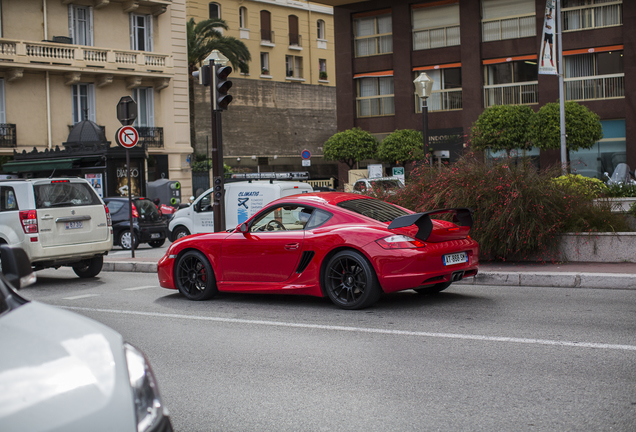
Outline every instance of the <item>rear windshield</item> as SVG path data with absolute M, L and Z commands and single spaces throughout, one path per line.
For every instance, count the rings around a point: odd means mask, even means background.
M 372 186 L 375 187 L 380 188 L 383 190 L 388 190 L 397 189 L 401 188 L 401 182 L 398 180 L 379 180 L 377 181 L 371 181 Z
M 383 201 L 372 199 L 354 199 L 338 203 L 338 206 L 343 208 L 385 223 L 391 222 L 398 217 L 409 214 L 404 210 Z
M 142 200 L 138 199 L 133 201 L 136 208 L 139 213 L 141 219 L 149 222 L 161 220 L 161 215 L 155 204 L 151 201 L 146 199 Z
M 100 199 L 89 184 L 80 182 L 63 182 L 61 183 L 37 184 L 34 187 L 36 204 L 36 208 L 64 207 L 75 206 L 101 205 Z

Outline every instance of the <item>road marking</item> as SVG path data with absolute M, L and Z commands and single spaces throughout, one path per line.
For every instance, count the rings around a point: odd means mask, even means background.
M 126 288 L 122 290 L 124 290 L 133 291 L 146 289 L 151 288 L 158 288 L 158 286 L 142 286 L 140 287 Z
M 74 300 L 79 299 L 93 297 L 101 295 L 99 294 L 83 294 L 85 295 L 80 295 L 76 296 L 63 298 L 63 299 L 68 300 Z
M 450 339 L 516 343 L 568 347 L 604 349 L 631 351 L 636 351 L 636 345 L 609 344 L 601 343 L 565 341 L 525 338 L 503 337 L 464 334 L 442 333 L 381 329 L 312 324 L 305 324 L 286 322 L 240 319 L 209 317 L 192 315 L 172 314 L 124 310 L 116 310 L 92 308 L 61 306 L 66 309 L 79 311 L 111 313 L 116 314 L 145 316 L 163 318 L 172 318 L 190 320 L 270 326 L 311 329 L 392 335 Z

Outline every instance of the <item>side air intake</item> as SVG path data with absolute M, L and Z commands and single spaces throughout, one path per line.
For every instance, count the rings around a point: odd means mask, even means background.
M 313 258 L 316 252 L 312 251 L 304 251 L 301 257 L 300 262 L 296 270 L 296 273 L 299 274 L 303 272 L 307 267 Z

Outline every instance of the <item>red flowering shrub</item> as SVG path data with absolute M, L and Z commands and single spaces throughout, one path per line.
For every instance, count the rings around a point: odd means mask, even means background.
M 560 170 L 537 171 L 530 161 L 514 162 L 510 160 L 502 160 L 485 163 L 469 155 L 452 165 L 439 167 L 420 166 L 412 172 L 405 188 L 394 195 L 387 195 L 378 197 L 418 212 L 439 208 L 468 207 L 475 210 L 471 237 L 478 241 L 482 257 L 494 259 L 526 259 L 533 255 L 549 259 L 555 256 L 557 243 L 554 238 L 563 232 L 618 231 L 626 230 L 626 222 L 620 215 L 612 214 L 609 208 L 594 206 L 590 199 L 573 193 L 572 189 L 563 188 L 551 179 L 560 175 Z

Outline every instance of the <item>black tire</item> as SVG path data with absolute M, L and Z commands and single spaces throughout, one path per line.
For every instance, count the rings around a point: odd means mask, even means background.
M 415 289 L 415 290 L 418 294 L 429 295 L 435 295 L 449 287 L 451 284 L 451 282 L 443 282 L 445 283 L 441 283 L 421 288 Z
M 154 240 L 149 242 L 148 244 L 153 248 L 158 248 L 164 245 L 165 241 L 165 239 L 160 239 L 162 240 Z
M 123 249 L 130 250 L 131 248 L 130 230 L 126 229 L 121 232 L 118 239 L 118 243 Z M 132 247 L 137 248 L 139 244 L 138 240 L 137 235 L 133 235 L 133 243 Z
M 365 308 L 375 303 L 381 295 L 381 290 L 374 270 L 363 255 L 355 251 L 346 250 L 336 253 L 327 263 L 323 279 L 324 291 L 333 303 L 343 309 L 352 310 Z
M 73 269 L 77 276 L 81 278 L 91 278 L 97 276 L 101 272 L 103 265 L 103 256 L 100 255 L 93 258 L 84 260 L 77 264 L 73 265 Z
M 191 234 L 187 228 L 183 226 L 178 226 L 172 233 L 172 241 L 174 241 L 178 240 L 178 239 Z
M 175 283 L 179 291 L 188 299 L 197 301 L 210 299 L 218 293 L 215 279 L 212 267 L 206 257 L 200 251 L 189 251 L 179 257 L 175 267 Z

